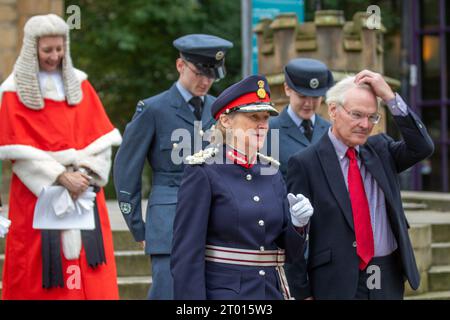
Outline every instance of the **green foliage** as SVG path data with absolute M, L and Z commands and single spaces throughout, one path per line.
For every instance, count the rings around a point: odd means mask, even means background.
M 113 124 L 123 133 L 126 123 L 130 121 L 138 101 L 168 89 L 178 76 L 174 63 L 179 54 L 172 44 L 173 40 L 183 35 L 191 33 L 207 33 L 222 37 L 233 42 L 234 46 L 227 56 L 226 66 L 228 73 L 226 79 L 214 84 L 211 93 L 216 95 L 229 85 L 239 80 L 241 76 L 240 9 L 240 0 L 131 0 L 127 1 L 115 0 L 75 0 L 66 2 L 65 6 L 76 5 L 81 8 L 81 30 L 71 30 L 71 52 L 74 65 L 88 74 L 90 81 L 97 91 Z M 146 167 L 144 174 L 144 194 L 149 190 L 149 169 Z M 115 197 L 111 178 L 105 190 L 108 198 Z
M 182 35 L 192 33 L 209 33 L 226 38 L 236 44 L 227 60 L 228 78 L 214 85 L 212 93 L 217 93 L 240 77 L 240 2 L 221 0 L 208 1 L 186 0 L 133 0 L 129 1 L 111 0 L 77 0 L 66 4 L 78 5 L 81 10 L 81 30 L 71 30 L 72 54 L 75 66 L 87 72 L 91 82 L 98 92 L 113 123 L 122 130 L 134 112 L 137 101 L 167 89 L 179 77 L 174 65 L 178 54 L 172 44 L 173 40 Z

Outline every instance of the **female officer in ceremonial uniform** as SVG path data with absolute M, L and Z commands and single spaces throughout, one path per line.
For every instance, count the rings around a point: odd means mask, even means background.
M 270 93 L 267 81 L 264 76 L 250 76 L 226 89 L 212 105 L 211 113 L 217 121 L 216 138 L 212 147 L 185 159 L 190 165 L 186 166 L 178 195 L 178 202 L 174 225 L 171 270 L 174 281 L 174 299 L 291 299 L 283 269 L 285 257 L 291 262 L 302 257 L 305 238 L 304 228 L 313 212 L 309 200 L 301 195 L 289 195 L 289 205 L 285 186 L 275 160 L 258 153 L 264 142 L 268 129 L 269 115 L 278 113 L 270 102 Z

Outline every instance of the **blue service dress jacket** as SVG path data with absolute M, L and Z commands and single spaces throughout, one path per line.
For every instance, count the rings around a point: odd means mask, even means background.
M 259 160 L 251 167 L 236 163 L 226 163 L 226 147 L 220 147 L 215 157 L 208 163 L 186 166 L 185 171 L 178 195 L 178 201 L 174 227 L 173 246 L 171 260 L 171 270 L 174 281 L 174 299 L 206 299 L 283 299 L 277 273 L 275 267 L 238 265 L 233 264 L 205 261 L 205 246 L 209 245 L 257 251 L 286 249 L 286 260 L 295 260 L 303 256 L 303 247 L 305 235 L 298 233 L 291 223 L 285 185 L 281 175 L 277 169 L 269 175 L 263 175 L 263 169 L 271 166 Z
M 194 138 L 197 142 L 198 149 L 202 148 L 203 133 L 215 122 L 211 115 L 211 106 L 215 98 L 207 94 L 205 99 L 201 125 L 194 126 L 196 119 L 193 113 L 177 88 L 175 83 L 169 90 L 139 102 L 133 119 L 127 124 L 123 137 L 123 142 L 117 153 L 114 164 L 114 180 L 116 192 L 120 208 L 128 226 L 136 241 L 146 241 L 145 250 L 147 254 L 171 254 L 172 229 L 176 206 L 178 189 L 184 169 L 184 163 L 174 163 L 171 157 L 173 153 L 184 157 L 194 152 Z M 142 216 L 141 201 L 141 176 L 146 159 L 152 170 L 152 187 L 147 206 L 145 223 Z M 180 139 L 178 133 L 183 132 L 189 132 L 191 149 L 187 150 L 182 149 L 186 142 Z
M 329 122 L 317 114 L 316 115 L 313 133 L 311 142 L 309 141 L 290 117 L 287 111 L 287 107 L 285 107 L 279 116 L 273 117 L 270 120 L 270 129 L 279 129 L 279 154 L 280 170 L 286 182 L 287 166 L 289 158 L 294 154 L 303 150 L 313 144 L 319 141 L 321 137 L 325 134 L 330 126 Z M 275 146 L 271 139 L 270 133 L 267 138 L 268 152 L 274 156 L 273 149 Z

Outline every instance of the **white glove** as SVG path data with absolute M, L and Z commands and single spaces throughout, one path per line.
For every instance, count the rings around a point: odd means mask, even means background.
M 308 198 L 304 197 L 301 193 L 296 195 L 296 196 L 290 192 L 287 196 L 289 203 L 292 222 L 294 226 L 298 227 L 302 227 L 308 224 L 310 218 L 313 214 L 313 208 Z
M 4 236 L 8 233 L 10 225 L 11 225 L 11 221 L 9 219 L 5 218 L 4 217 L 0 215 L 0 238 L 4 238 Z

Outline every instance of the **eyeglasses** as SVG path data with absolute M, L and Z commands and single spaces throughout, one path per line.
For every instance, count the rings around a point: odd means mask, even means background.
M 214 78 L 207 75 L 203 73 L 199 72 L 191 67 L 187 61 L 183 60 L 184 64 L 192 71 L 197 78 L 205 77 L 209 79 L 214 79 Z
M 352 119 L 356 121 L 360 121 L 365 118 L 367 117 L 370 123 L 375 124 L 377 124 L 381 119 L 381 114 L 377 113 L 370 114 L 366 114 L 358 111 L 352 110 L 348 111 L 341 103 L 340 105 L 344 110 Z

